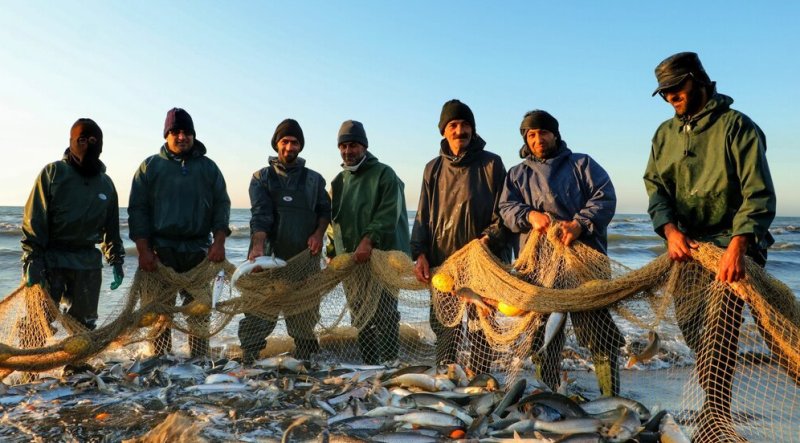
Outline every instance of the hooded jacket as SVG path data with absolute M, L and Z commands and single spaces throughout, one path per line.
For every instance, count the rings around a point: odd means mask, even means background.
M 122 263 L 124 259 L 124 247 L 120 237 L 118 196 L 111 178 L 105 174 L 106 167 L 100 162 L 99 174 L 89 176 L 81 175 L 69 162 L 68 150 L 61 161 L 51 163 L 44 167 L 37 179 L 24 209 L 22 232 L 23 261 L 44 260 L 48 268 L 60 268 L 82 270 L 100 269 L 102 265 L 102 255 L 94 246 L 99 243 L 108 264 Z
M 753 234 L 757 248 L 763 249 L 775 242 L 768 230 L 776 212 L 776 196 L 766 157 L 766 139 L 760 128 L 744 114 L 730 108 L 734 99 L 716 92 L 699 113 L 688 120 L 676 116 L 662 123 L 653 137 L 651 154 L 644 177 L 645 186 L 649 196 L 649 211 L 655 231 L 663 236 L 663 226 L 671 221 L 691 238 L 702 241 L 709 241 L 721 247 L 727 247 L 732 236 Z
M 134 240 L 148 238 L 152 247 L 170 247 L 182 252 L 197 252 L 207 250 L 211 243 L 211 234 L 221 231 L 229 235 L 230 201 L 223 176 L 216 164 L 206 156 L 206 147 L 196 139 L 192 150 L 182 155 L 174 155 L 163 145 L 158 154 L 148 157 L 139 167 L 133 178 L 128 209 L 130 238 Z
M 354 171 L 341 171 L 332 182 L 332 227 L 334 248 L 328 248 L 328 257 L 338 254 L 354 252 L 361 240 L 366 236 L 370 238 L 375 249 L 409 251 L 409 239 L 408 218 L 404 194 L 404 184 L 390 167 L 379 162 L 368 150 L 363 163 Z
M 463 154 L 457 157 L 452 154 L 446 139 L 442 139 L 440 146 L 440 155 L 429 162 L 424 171 L 419 203 L 411 235 L 412 258 L 416 260 L 420 254 L 425 254 L 431 267 L 439 266 L 451 255 L 468 243 L 484 234 L 490 236 L 493 252 L 502 259 L 510 260 L 510 251 L 505 244 L 505 236 L 498 212 L 498 204 L 506 171 L 500 156 L 484 150 L 486 142 L 476 133 Z
M 606 171 L 588 155 L 573 153 L 563 141 L 559 141 L 558 150 L 554 156 L 543 160 L 537 158 L 524 146 L 520 153 L 526 159 L 521 163 L 511 168 L 505 181 L 499 205 L 499 210 L 505 225 L 514 233 L 517 240 L 514 245 L 517 252 L 525 243 L 530 233 L 531 226 L 527 218 L 528 212 L 532 210 L 549 213 L 554 219 L 566 221 L 576 220 L 584 230 L 578 240 L 603 253 L 607 251 L 607 227 L 615 214 L 616 206 L 616 197 L 613 185 Z

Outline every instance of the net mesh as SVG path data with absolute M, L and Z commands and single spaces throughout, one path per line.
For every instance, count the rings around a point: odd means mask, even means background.
M 39 286 L 18 288 L 0 301 L 0 369 L 4 379 L 13 372 L 36 373 L 87 360 L 105 351 L 151 340 L 170 328 L 198 338 L 211 338 L 211 356 L 241 357 L 250 349 L 258 359 L 289 350 L 321 364 L 343 362 L 389 363 L 435 363 L 436 338 L 429 324 L 431 311 L 442 325 L 456 331 L 459 339 L 449 341 L 457 361 L 472 371 L 490 370 L 509 382 L 532 369 L 552 390 L 564 386 L 563 370 L 592 369 L 600 394 L 626 393 L 625 383 L 653 383 L 653 397 L 658 397 L 658 381 L 645 375 L 663 367 L 684 384 L 679 422 L 692 432 L 694 441 L 708 442 L 741 440 L 796 441 L 800 412 L 797 407 L 800 369 L 800 313 L 793 292 L 748 259 L 746 280 L 730 284 L 715 281 L 715 271 L 723 250 L 704 243 L 694 253 L 692 262 L 674 263 L 665 255 L 634 271 L 579 243 L 564 248 L 553 229 L 546 234 L 533 234 L 512 265 L 501 263 L 479 240 L 469 244 L 436 269 L 430 287 L 415 281 L 411 259 L 399 251 L 374 251 L 370 262 L 357 265 L 348 254 L 339 256 L 326 265 L 306 251 L 288 260 L 286 266 L 243 275 L 232 286 L 233 264 L 205 262 L 182 275 L 162 265 L 153 273 L 137 272 L 126 297 L 101 326 L 91 332 L 62 312 Z M 175 305 L 178 292 L 190 295 L 188 304 Z M 255 346 L 239 347 L 253 336 Z M 625 370 L 649 367 L 650 371 Z

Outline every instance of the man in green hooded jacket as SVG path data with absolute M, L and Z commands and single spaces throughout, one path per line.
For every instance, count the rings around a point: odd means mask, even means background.
M 70 133 L 70 145 L 65 152 L 62 160 L 48 164 L 39 175 L 24 209 L 22 247 L 25 279 L 27 286 L 42 284 L 56 304 L 60 303 L 67 313 L 91 331 L 95 329 L 97 320 L 102 266 L 101 252 L 94 247 L 99 243 L 108 264 L 112 266 L 114 279 L 110 289 L 118 289 L 123 279 L 124 246 L 120 237 L 118 199 L 115 187 L 99 157 L 102 151 L 103 135 L 99 126 L 92 119 L 82 118 L 73 123 Z M 81 367 L 67 365 L 65 372 Z M 34 345 L 43 346 L 43 342 Z
M 675 109 L 675 116 L 661 124 L 653 137 L 651 154 L 644 177 L 649 199 L 649 211 L 655 231 L 666 239 L 670 259 L 681 262 L 690 260 L 698 241 L 710 242 L 725 249 L 718 266 L 716 280 L 729 284 L 745 278 L 745 255 L 764 267 L 767 256 L 767 249 L 774 241 L 768 230 L 776 212 L 776 197 L 766 157 L 766 139 L 760 128 L 747 116 L 731 108 L 733 99 L 716 91 L 716 83 L 711 81 L 695 52 L 682 52 L 668 57 L 656 67 L 657 93 Z M 678 320 L 686 340 L 698 355 L 697 373 L 706 396 L 696 441 L 737 441 L 731 428 L 731 392 L 738 351 L 738 343 L 744 301 L 728 293 L 720 302 L 718 314 L 711 318 L 703 318 L 704 309 L 692 309 L 694 315 Z M 675 299 L 677 315 L 690 309 L 681 309 L 682 299 L 679 294 Z
M 145 159 L 136 172 L 132 184 L 128 209 L 130 238 L 135 242 L 139 256 L 139 267 L 146 272 L 154 272 L 158 261 L 180 273 L 189 271 L 206 259 L 216 263 L 225 260 L 225 240 L 229 234 L 230 202 L 223 175 L 215 163 L 207 157 L 205 145 L 195 138 L 196 134 L 191 116 L 184 109 L 174 108 L 167 112 L 163 134 L 167 142 L 161 147 L 160 152 Z M 208 352 L 208 338 L 189 336 L 190 353 L 192 357 L 206 356 Z M 171 330 L 165 330 L 153 343 L 155 354 L 171 352 Z M 189 293 L 182 293 L 184 306 L 194 300 Z M 196 320 L 201 328 L 207 326 L 208 317 L 202 317 Z
M 369 260 L 373 249 L 402 251 L 409 254 L 409 228 L 404 193 L 404 184 L 390 167 L 379 162 L 377 158 L 367 151 L 368 141 L 363 125 L 359 121 L 348 120 L 343 123 L 338 134 L 338 145 L 343 161 L 342 170 L 332 181 L 332 247 L 327 248 L 329 257 L 344 253 L 352 253 L 355 263 L 364 263 Z M 359 327 L 358 342 L 364 363 L 376 364 L 394 361 L 398 357 L 399 343 L 399 316 L 396 295 L 384 291 L 373 295 L 379 297 L 378 306 L 374 315 Z M 365 288 L 346 287 L 349 293 L 361 293 Z

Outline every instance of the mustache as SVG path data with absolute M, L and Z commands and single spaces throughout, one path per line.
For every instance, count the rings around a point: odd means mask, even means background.
M 455 139 L 462 140 L 469 140 L 471 136 L 468 134 L 459 134 L 455 136 Z

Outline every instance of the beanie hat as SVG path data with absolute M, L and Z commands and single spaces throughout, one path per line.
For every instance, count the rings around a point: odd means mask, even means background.
M 348 120 L 343 122 L 338 133 L 338 144 L 349 142 L 358 142 L 366 148 L 368 147 L 368 141 L 365 130 L 362 123 L 354 120 Z
M 561 139 L 559 131 L 559 123 L 552 115 L 545 111 L 539 109 L 526 112 L 520 125 L 520 132 L 524 140 L 527 141 L 526 136 L 528 130 L 535 129 L 546 130 L 554 134 L 557 140 Z
M 189 133 L 194 136 L 196 136 L 192 119 L 188 112 L 180 108 L 173 108 L 168 111 L 165 121 L 163 137 L 166 138 L 170 130 L 182 130 Z
M 448 123 L 453 120 L 464 120 L 468 122 L 475 132 L 475 121 L 474 116 L 469 106 L 456 99 L 452 99 L 443 105 L 440 118 L 439 125 L 440 134 L 444 135 L 444 130 Z
M 681 84 L 686 78 L 690 76 L 700 83 L 707 85 L 712 83 L 702 65 L 697 54 L 693 52 L 682 52 L 673 55 L 667 58 L 657 65 L 655 69 L 655 73 L 658 83 L 656 90 L 651 94 L 654 95 L 662 91 Z
M 277 126 L 271 140 L 271 146 L 277 153 L 277 144 L 283 137 L 290 136 L 295 137 L 298 141 L 300 145 L 300 149 L 302 150 L 304 146 L 304 137 L 302 129 L 298 122 L 293 119 L 285 119 Z

